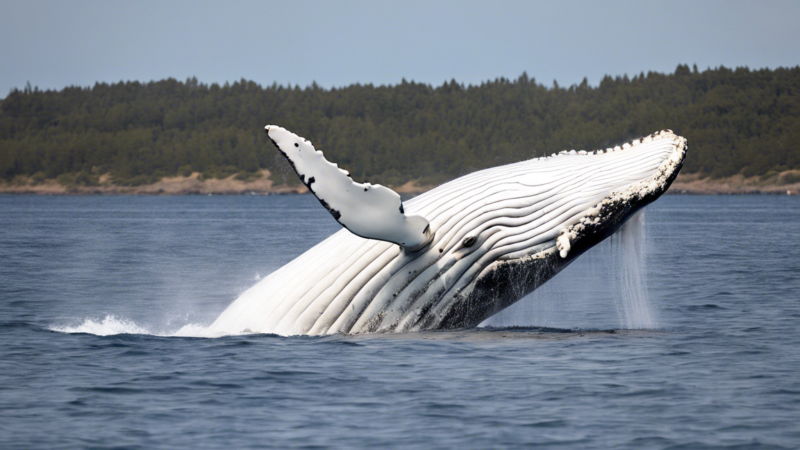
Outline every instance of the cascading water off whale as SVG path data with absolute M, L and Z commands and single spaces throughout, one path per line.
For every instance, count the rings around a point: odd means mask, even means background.
M 677 175 L 685 159 L 686 140 L 666 129 L 622 146 L 596 151 L 571 151 L 476 172 L 456 179 L 404 203 L 397 194 L 384 186 L 355 183 L 347 173 L 328 161 L 310 142 L 276 125 L 265 127 L 270 138 L 295 169 L 302 181 L 344 228 L 253 286 L 229 306 L 208 330 L 213 333 L 260 332 L 286 335 L 385 332 L 400 332 L 473 327 L 543 284 L 592 246 L 614 233 L 628 218 L 664 193 Z

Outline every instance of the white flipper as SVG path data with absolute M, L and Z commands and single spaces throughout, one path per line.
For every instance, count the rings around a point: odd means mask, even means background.
M 381 185 L 360 184 L 353 181 L 348 173 L 325 159 L 322 152 L 315 149 L 310 142 L 279 126 L 267 125 L 265 129 L 269 137 L 294 168 L 301 180 L 340 224 L 358 236 L 395 243 L 410 251 L 416 251 L 426 246 L 433 238 L 428 221 L 420 216 L 405 216 L 400 196 L 392 190 Z

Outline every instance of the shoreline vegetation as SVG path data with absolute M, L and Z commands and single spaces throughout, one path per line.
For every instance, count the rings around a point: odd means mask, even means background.
M 250 174 L 245 180 L 243 176 L 231 175 L 225 178 L 204 179 L 198 171 L 186 176 L 165 177 L 153 183 L 136 186 L 130 186 L 114 184 L 111 176 L 107 174 L 97 177 L 96 183 L 91 185 L 80 185 L 73 183 L 63 183 L 57 179 L 37 180 L 31 177 L 17 177 L 11 182 L 0 181 L 0 194 L 73 195 L 275 195 L 308 193 L 307 188 L 298 182 L 290 184 L 272 178 L 269 171 L 263 170 L 254 175 Z M 666 194 L 712 195 L 766 194 L 771 195 L 800 195 L 800 171 L 795 170 L 763 176 L 746 177 L 740 175 L 724 178 L 703 177 L 698 174 L 680 174 Z M 410 181 L 402 185 L 390 187 L 398 193 L 411 196 L 418 195 L 436 187 L 432 184 L 425 184 L 418 181 Z
M 270 143 L 262 128 L 269 123 L 281 125 L 304 137 L 358 181 L 393 187 L 413 194 L 475 171 L 571 149 L 604 149 L 668 128 L 688 139 L 689 149 L 682 173 L 670 192 L 703 193 L 795 193 L 800 179 L 800 66 L 774 69 L 715 68 L 702 71 L 680 64 L 672 74 L 649 72 L 632 76 L 604 77 L 598 85 L 546 86 L 523 74 L 515 80 L 503 78 L 467 86 L 452 80 L 437 87 L 405 80 L 394 86 L 354 85 L 337 88 L 262 85 L 243 79 L 231 84 L 201 84 L 195 77 L 182 82 L 172 79 L 148 82 L 97 83 L 91 87 L 68 87 L 61 90 L 13 89 L 0 103 L 0 193 L 78 194 L 82 193 L 165 194 L 279 193 L 304 191 L 291 168 Z

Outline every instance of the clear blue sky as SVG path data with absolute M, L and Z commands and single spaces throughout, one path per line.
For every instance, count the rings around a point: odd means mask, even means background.
M 499 77 L 516 78 L 524 71 L 545 85 L 578 83 L 585 77 L 594 85 L 606 74 L 619 75 L 651 71 L 672 72 L 678 63 L 697 64 L 700 69 L 719 66 L 779 67 L 800 65 L 800 1 L 671 1 L 667 2 L 523 1 L 306 1 L 236 1 L 214 2 L 163 0 L 101 1 L 16 1 L 0 0 L 0 96 L 4 97 L 12 87 L 23 88 L 28 81 L 35 86 L 60 89 L 68 85 L 91 85 L 98 81 L 180 79 L 195 76 L 202 82 L 223 82 L 245 78 L 263 84 L 319 84 L 326 87 L 355 83 L 394 84 L 404 78 L 436 85 L 453 78 L 468 85 Z

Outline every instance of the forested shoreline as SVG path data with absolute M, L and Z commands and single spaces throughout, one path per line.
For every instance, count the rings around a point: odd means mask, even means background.
M 312 141 L 331 160 L 350 171 L 356 180 L 397 186 L 414 179 L 423 184 L 435 184 L 478 169 L 514 162 L 563 150 L 606 148 L 667 127 L 688 138 L 690 149 L 683 172 L 713 177 L 756 176 L 768 177 L 800 167 L 800 67 L 756 70 L 719 68 L 702 71 L 681 64 L 672 74 L 651 73 L 603 79 L 596 88 L 586 82 L 568 87 L 546 86 L 524 74 L 515 80 L 501 78 L 475 86 L 464 86 L 453 80 L 438 87 L 406 81 L 394 86 L 353 85 L 342 88 L 263 86 L 246 80 L 222 86 L 201 84 L 194 78 L 181 82 L 171 79 L 147 83 L 126 82 L 44 91 L 28 87 L 10 92 L 0 103 L 0 179 L 9 184 L 22 179 L 31 184 L 54 178 L 63 184 L 94 186 L 102 179 L 123 187 L 150 184 L 166 177 L 200 172 L 200 179 L 224 178 L 235 174 L 240 181 L 258 178 L 265 171 L 284 174 L 287 166 L 262 131 L 265 123 L 279 124 Z

